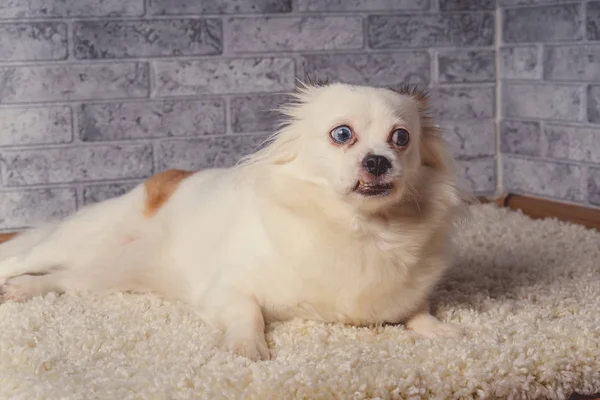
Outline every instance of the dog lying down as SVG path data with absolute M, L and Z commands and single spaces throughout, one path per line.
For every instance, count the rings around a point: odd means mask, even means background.
M 450 264 L 450 237 L 453 223 L 464 203 L 454 170 L 454 163 L 428 113 L 427 95 L 409 87 L 393 90 L 335 83 L 326 85 L 301 84 L 292 95 L 292 100 L 280 109 L 286 120 L 265 146 L 230 168 L 193 172 L 170 170 L 153 176 L 123 196 L 88 206 L 62 221 L 26 231 L 0 246 L 0 284 L 4 300 L 20 301 L 52 291 L 108 292 L 112 291 L 155 292 L 167 298 L 181 300 L 194 308 L 204 321 L 224 331 L 223 347 L 254 360 L 270 358 L 264 333 L 265 321 L 299 318 L 362 325 L 403 322 L 407 328 L 429 337 L 458 335 L 461 328 L 441 322 L 429 313 L 428 296 Z

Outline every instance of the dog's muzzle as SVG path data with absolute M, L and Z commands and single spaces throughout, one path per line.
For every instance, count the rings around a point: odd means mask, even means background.
M 362 170 L 359 179 L 354 188 L 354 192 L 355 192 L 361 195 L 370 197 L 375 196 L 379 197 L 388 195 L 394 190 L 394 184 L 384 177 L 392 168 L 392 163 L 387 157 L 380 155 L 376 155 L 370 154 L 365 157 L 361 163 Z

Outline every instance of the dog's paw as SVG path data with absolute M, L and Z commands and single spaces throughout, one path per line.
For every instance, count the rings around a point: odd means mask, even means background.
M 254 361 L 265 360 L 270 360 L 270 352 L 267 344 L 264 335 L 257 335 L 253 338 L 235 337 L 236 336 L 226 335 L 224 342 L 224 348 L 236 354 L 250 359 Z
M 420 315 L 406 322 L 406 328 L 425 337 L 431 338 L 442 337 L 454 337 L 454 338 L 463 336 L 465 333 L 464 329 L 460 325 L 448 323 L 443 323 L 431 315 Z
M 459 337 L 464 336 L 464 332 L 463 328 L 457 325 L 448 323 L 443 323 L 438 321 L 438 323 L 416 332 L 423 336 L 431 338 L 438 337 L 450 337 L 455 338 Z
M 0 293 L 4 301 L 11 300 L 19 302 L 25 301 L 38 294 L 38 287 L 35 276 L 24 275 L 8 279 L 0 288 Z

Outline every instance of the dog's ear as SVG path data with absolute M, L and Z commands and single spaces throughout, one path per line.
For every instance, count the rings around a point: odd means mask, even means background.
M 422 165 L 427 166 L 442 172 L 453 174 L 456 172 L 455 162 L 442 135 L 440 129 L 435 125 L 431 116 L 430 101 L 429 93 L 417 87 L 408 85 L 404 85 L 399 88 L 391 89 L 397 93 L 411 97 L 417 102 L 421 121 L 421 130 L 420 147 L 421 161 Z

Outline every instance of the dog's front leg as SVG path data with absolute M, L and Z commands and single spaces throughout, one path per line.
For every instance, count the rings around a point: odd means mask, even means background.
M 225 290 L 212 293 L 207 304 L 207 309 L 210 310 L 209 322 L 215 323 L 224 329 L 225 334 L 224 336 L 223 347 L 238 355 L 242 356 L 255 360 L 268 360 L 270 355 L 264 332 L 265 326 L 263 315 L 260 307 L 255 300 L 248 296 L 230 291 L 231 290 Z
M 463 334 L 463 330 L 459 325 L 444 323 L 440 321 L 430 313 L 429 302 L 425 301 L 423 305 L 410 317 L 406 320 L 405 324 L 406 328 L 426 337 L 458 337 Z

